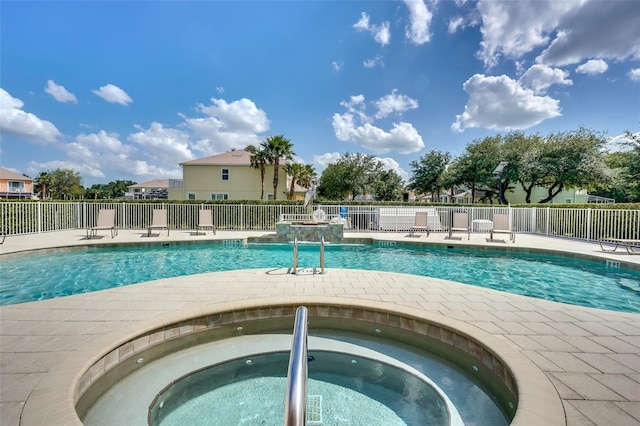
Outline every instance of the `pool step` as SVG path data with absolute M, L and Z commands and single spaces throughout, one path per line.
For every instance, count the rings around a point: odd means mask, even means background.
M 295 275 L 310 275 L 321 274 L 321 268 L 310 267 L 308 268 L 297 268 Z M 288 273 L 293 274 L 293 268 L 289 268 Z
M 306 416 L 306 424 L 312 426 L 317 426 L 322 425 L 322 395 L 307 395 Z

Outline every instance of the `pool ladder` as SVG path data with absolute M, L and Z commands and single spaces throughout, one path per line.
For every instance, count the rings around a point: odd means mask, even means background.
M 291 273 L 296 275 L 298 271 L 298 241 L 296 236 L 293 241 L 293 265 Z M 321 236 L 320 245 L 320 274 L 325 274 L 325 243 L 324 236 Z M 316 269 L 314 266 L 313 270 L 313 274 L 316 274 Z
M 285 401 L 285 417 L 284 426 L 306 426 L 306 421 L 307 388 L 308 374 L 307 340 L 308 328 L 307 323 L 308 313 L 306 307 L 300 305 L 296 311 L 291 350 L 288 368 Z

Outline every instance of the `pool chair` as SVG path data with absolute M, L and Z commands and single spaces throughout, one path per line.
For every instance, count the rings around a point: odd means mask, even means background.
M 498 233 L 509 234 L 509 238 L 511 242 L 515 243 L 515 234 L 512 230 L 510 224 L 510 219 L 509 214 L 493 214 L 493 226 L 490 232 L 490 240 L 493 241 L 494 239 L 494 234 Z
M 468 239 L 470 239 L 470 232 L 469 219 L 468 212 L 453 212 L 451 225 L 449 231 L 448 239 L 452 239 L 453 232 L 467 232 L 468 236 Z
M 640 254 L 640 239 L 628 239 L 608 238 L 604 238 L 599 240 L 600 246 L 602 251 L 609 252 L 615 252 L 618 247 L 624 247 L 628 254 Z M 605 249 L 605 245 L 609 245 L 613 247 L 613 249 Z
M 199 212 L 199 218 L 196 233 L 196 235 L 199 235 L 200 229 L 204 229 L 211 228 L 215 236 L 216 232 L 216 227 L 213 222 L 212 217 L 212 210 L 200 209 Z M 206 231 L 202 233 L 206 235 Z
M 87 239 L 89 239 L 97 237 L 97 230 L 110 230 L 112 238 L 117 235 L 118 231 L 116 226 L 115 217 L 115 209 L 100 209 L 98 212 L 98 216 L 96 225 L 87 229 Z
M 429 219 L 427 212 L 416 212 L 415 215 L 414 224 L 411 229 L 409 236 L 413 237 L 417 232 L 422 231 L 426 231 L 427 238 L 430 232 L 428 219 Z M 419 238 L 422 235 L 418 235 Z
M 152 224 L 148 228 L 148 237 L 150 237 L 152 229 L 167 229 L 167 236 L 169 236 L 169 227 L 167 219 L 167 211 L 163 209 L 154 209 L 153 211 Z

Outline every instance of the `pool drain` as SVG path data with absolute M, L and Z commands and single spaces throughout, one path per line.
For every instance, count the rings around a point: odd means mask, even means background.
M 322 395 L 308 395 L 307 400 L 306 413 L 306 417 L 307 425 L 317 426 L 318 425 L 322 425 Z

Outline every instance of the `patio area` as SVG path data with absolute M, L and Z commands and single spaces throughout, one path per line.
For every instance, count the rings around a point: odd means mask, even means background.
M 525 297 L 433 278 L 374 271 L 330 269 L 323 275 L 292 275 L 282 268 L 277 270 L 258 269 L 211 273 L 162 280 L 62 298 L 0 307 L 0 424 L 5 425 L 63 425 L 81 424 L 73 409 L 73 384 L 105 349 L 142 330 L 209 312 L 245 309 L 259 305 L 322 303 L 376 308 L 435 319 L 491 343 L 510 358 L 505 360 L 525 372 L 519 376 L 520 405 L 513 425 L 640 425 L 640 315 L 587 308 Z M 629 255 L 625 251 L 603 252 L 598 243 L 528 234 L 518 234 L 514 244 L 504 235 L 497 235 L 498 242 L 488 242 L 488 233 L 471 233 L 471 239 L 445 239 L 445 232 L 417 238 L 406 233 L 345 233 L 345 239 L 360 238 L 415 243 L 544 249 L 579 255 L 594 256 L 640 267 L 640 256 Z M 146 230 L 123 230 L 113 239 L 108 236 L 87 241 L 85 229 L 8 237 L 0 247 L 0 254 L 73 245 L 145 243 L 239 239 L 266 236 L 264 231 L 220 231 L 197 236 L 191 231 L 173 230 L 169 236 L 146 237 Z

